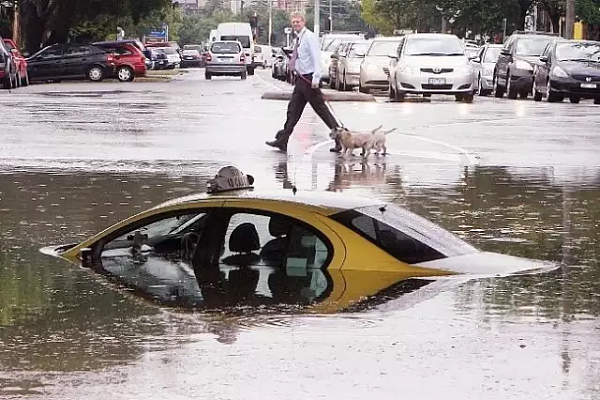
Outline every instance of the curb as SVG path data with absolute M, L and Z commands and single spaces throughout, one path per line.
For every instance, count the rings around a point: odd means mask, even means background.
M 375 97 L 369 94 L 359 93 L 333 92 L 323 92 L 325 101 L 337 101 L 360 102 L 376 102 Z M 291 99 L 292 91 L 279 91 L 277 92 L 265 92 L 261 97 L 261 99 L 276 100 L 284 100 L 288 101 Z

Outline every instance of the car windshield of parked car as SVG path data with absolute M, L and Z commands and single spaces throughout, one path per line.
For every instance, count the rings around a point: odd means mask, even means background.
M 516 55 L 525 56 L 540 56 L 545 48 L 551 40 L 550 38 L 523 38 L 517 41 L 516 51 Z
M 241 51 L 240 46 L 236 43 L 214 43 L 211 48 L 211 52 L 221 54 L 237 54 Z
M 334 52 L 343 42 L 349 41 L 353 41 L 359 39 L 359 36 L 355 35 L 346 35 L 348 36 L 343 36 L 331 37 L 323 40 L 321 48 L 322 51 Z
M 556 54 L 557 60 L 562 61 L 572 60 L 579 61 L 586 61 L 588 60 L 597 62 L 600 61 L 600 42 L 580 42 L 576 43 L 569 43 L 559 44 L 556 49 Z
M 453 37 L 414 37 L 407 40 L 404 55 L 409 56 L 464 56 L 464 49 L 458 39 Z
M 483 63 L 493 63 L 497 62 L 498 59 L 501 51 L 501 47 L 489 47 L 485 52 Z
M 244 48 L 250 48 L 250 40 L 249 36 L 236 36 L 232 35 L 230 36 L 221 36 L 221 40 L 226 41 L 237 41 L 241 43 Z
M 195 50 L 199 52 L 201 52 L 202 51 L 202 47 L 199 45 L 184 45 L 183 50 Z
M 164 53 L 169 54 L 178 54 L 176 50 L 174 48 L 168 47 L 164 47 L 166 48 L 160 48 Z
M 374 41 L 368 51 L 367 56 L 384 56 L 396 55 L 397 50 L 400 42 L 398 41 Z
M 363 55 L 366 53 L 369 44 L 365 42 L 366 43 L 355 43 L 348 54 L 349 59 L 350 58 L 357 57 L 358 53 Z

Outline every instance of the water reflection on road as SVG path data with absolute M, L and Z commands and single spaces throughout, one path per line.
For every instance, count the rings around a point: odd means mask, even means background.
M 538 169 L 515 171 L 500 167 L 465 168 L 460 178 L 442 187 L 431 188 L 407 184 L 402 170 L 339 165 L 324 189 L 375 193 L 395 201 L 451 230 L 483 250 L 561 262 L 566 266 L 551 274 L 472 281 L 431 290 L 392 293 L 365 312 L 301 317 L 294 313 L 266 314 L 256 310 L 239 315 L 185 314 L 167 311 L 105 284 L 102 277 L 39 253 L 40 246 L 79 241 L 117 221 L 163 200 L 199 191 L 210 174 L 176 177 L 167 175 L 13 173 L 0 174 L 0 388 L 0 394 L 37 394 L 62 398 L 83 378 L 86 383 L 75 397 L 101 399 L 106 392 L 113 396 L 124 388 L 145 398 L 177 398 L 165 376 L 177 376 L 186 394 L 233 398 L 242 385 L 255 394 L 247 397 L 278 397 L 292 386 L 301 390 L 303 381 L 330 397 L 364 379 L 364 387 L 343 398 L 358 398 L 375 389 L 380 399 L 397 394 L 399 378 L 406 382 L 405 394 L 429 398 L 435 393 L 467 393 L 463 398 L 480 398 L 488 387 L 502 387 L 509 398 L 532 398 L 541 393 L 579 399 L 599 397 L 600 349 L 600 173 L 584 182 L 560 181 Z M 279 187 L 291 187 L 287 163 L 272 168 Z M 119 374 L 112 369 L 100 374 L 98 369 L 122 365 L 128 376 L 112 381 Z M 425 377 L 442 374 L 437 387 L 428 389 Z M 205 374 L 196 380 L 192 372 Z

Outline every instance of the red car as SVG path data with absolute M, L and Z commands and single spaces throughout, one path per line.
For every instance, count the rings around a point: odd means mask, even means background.
M 10 39 L 3 38 L 4 45 L 11 53 L 16 66 L 17 72 L 17 86 L 25 86 L 29 85 L 29 79 L 26 60 L 18 49 L 15 43 Z
M 93 45 L 100 48 L 114 57 L 113 61 L 115 65 L 114 70 L 114 75 L 119 81 L 126 82 L 133 81 L 136 76 L 144 76 L 147 70 L 146 63 L 146 57 L 142 51 L 137 47 L 133 41 L 107 41 L 103 42 L 95 42 Z

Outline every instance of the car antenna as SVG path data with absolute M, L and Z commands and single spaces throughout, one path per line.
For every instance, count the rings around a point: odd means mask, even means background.
M 296 181 L 297 163 L 294 167 L 294 173 L 292 187 L 292 191 L 293 195 L 296 195 L 297 192 Z

